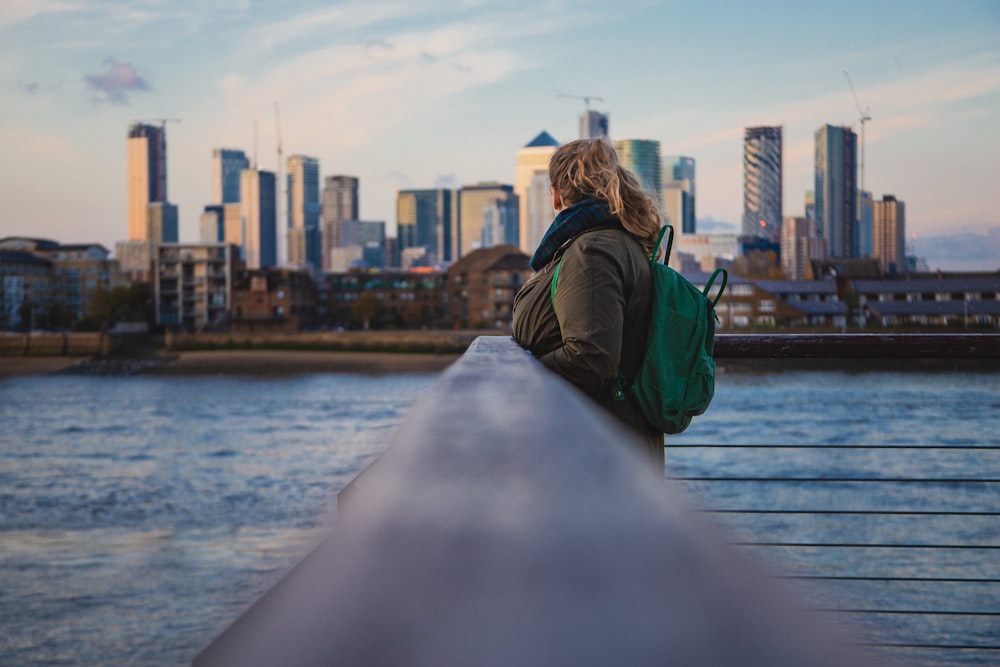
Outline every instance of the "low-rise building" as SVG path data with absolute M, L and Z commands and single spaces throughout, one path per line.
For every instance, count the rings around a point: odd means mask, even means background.
M 837 286 L 834 281 L 786 280 L 780 281 L 758 281 L 754 283 L 763 292 L 773 297 L 785 306 L 782 310 L 782 317 L 776 318 L 775 323 L 779 326 L 802 327 L 844 327 L 847 321 L 848 306 L 838 295 Z M 768 303 L 766 297 L 764 303 Z
M 444 277 L 441 272 L 428 268 L 414 268 L 407 271 L 394 270 L 386 271 L 357 271 L 349 273 L 331 273 L 326 276 L 324 290 L 327 298 L 326 310 L 330 325 L 355 328 L 365 326 L 403 328 L 439 327 L 446 325 L 444 293 Z
M 231 330 L 246 331 L 274 330 L 285 331 L 296 331 L 316 323 L 318 301 L 317 290 L 308 270 L 297 270 L 269 268 L 240 271 L 234 282 L 230 326 Z
M 8 237 L 0 240 L 0 249 L 8 253 L 2 271 L 5 276 L 3 313 L 11 313 L 20 309 L 23 303 L 29 303 L 34 309 L 32 313 L 35 323 L 47 322 L 52 308 L 61 308 L 64 325 L 79 321 L 89 315 L 98 293 L 108 292 L 123 282 L 117 261 L 111 258 L 108 250 L 99 244 L 61 244 L 53 240 L 23 237 Z M 4 314 L 4 326 L 20 325 L 20 318 Z M 29 261 L 17 254 L 32 256 L 43 261 Z
M 453 326 L 510 330 L 514 297 L 532 272 L 529 264 L 530 258 L 513 245 L 501 245 L 469 251 L 446 270 L 446 299 L 448 316 Z
M 6 329 L 21 328 L 33 328 L 38 318 L 46 315 L 52 302 L 53 286 L 52 262 L 32 253 L 19 250 L 7 250 L 0 247 L 0 328 Z
M 753 280 L 730 274 L 728 284 L 715 309 L 720 330 L 750 328 L 810 327 L 823 328 L 841 328 L 846 325 L 847 307 L 838 297 L 836 286 L 832 281 L 819 282 L 807 281 L 771 281 Z M 700 290 L 704 289 L 710 278 L 710 273 L 691 273 L 684 276 Z M 710 290 L 710 296 L 716 295 L 721 281 L 717 280 Z
M 947 326 L 1000 328 L 1000 273 L 968 274 L 961 276 L 903 275 L 893 279 L 873 280 L 853 280 L 851 285 L 859 306 L 868 323 L 889 327 L 902 326 Z
M 237 271 L 242 270 L 242 262 L 237 259 L 238 248 L 234 245 L 225 243 L 207 244 L 182 244 L 168 243 L 159 245 L 156 249 L 153 276 L 154 280 L 153 289 L 157 325 L 194 331 L 226 326 L 229 320 L 233 280 Z

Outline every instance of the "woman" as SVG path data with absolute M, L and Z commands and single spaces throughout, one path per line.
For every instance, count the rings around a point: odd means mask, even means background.
M 663 434 L 646 422 L 632 396 L 612 397 L 617 377 L 632 379 L 642 359 L 653 298 L 649 257 L 653 254 L 661 221 L 655 200 L 642 189 L 635 175 L 620 165 L 613 147 L 604 139 L 574 141 L 557 148 L 550 161 L 549 172 L 555 217 L 530 262 L 536 273 L 522 288 L 515 299 L 513 314 L 513 336 L 519 344 L 532 352 L 545 366 L 559 373 L 637 432 L 645 453 L 663 469 Z M 559 266 L 554 300 L 550 290 L 556 262 Z

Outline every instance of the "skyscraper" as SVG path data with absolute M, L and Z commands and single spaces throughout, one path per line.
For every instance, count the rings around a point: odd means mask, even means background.
M 223 205 L 206 205 L 199 221 L 199 235 L 200 243 L 206 244 L 215 243 L 221 243 L 225 241 L 225 209 Z
M 320 192 L 319 163 L 317 159 L 301 155 L 293 155 L 286 160 L 288 211 L 288 261 L 290 265 L 298 267 L 305 266 L 318 270 L 322 268 L 321 257 L 322 253 L 320 227 Z
M 481 245 L 482 232 L 488 210 L 498 206 L 506 210 L 500 218 L 504 223 L 504 233 L 499 242 L 518 246 L 518 202 L 513 190 L 513 186 L 496 182 L 481 182 L 474 185 L 463 186 L 459 192 L 459 219 L 457 239 L 453 238 L 453 245 L 456 249 L 452 256 L 456 260 Z
M 614 140 L 613 145 L 618 156 L 620 164 L 637 176 L 643 189 L 655 197 L 658 207 L 662 209 L 660 142 L 655 140 L 634 139 Z
M 816 234 L 827 241 L 827 249 L 831 257 L 857 257 L 857 203 L 856 168 L 857 146 L 856 135 L 849 127 L 838 127 L 827 124 L 815 132 L 815 170 L 814 193 Z
M 826 249 L 825 242 L 821 239 L 817 238 L 814 232 L 814 221 L 810 218 L 800 216 L 786 218 L 783 222 L 781 229 L 780 254 L 782 270 L 787 280 L 803 280 L 806 276 L 806 269 L 810 259 L 818 259 L 826 256 Z
M 858 241 L 857 248 L 857 253 L 858 257 L 868 257 L 873 256 L 873 203 L 872 192 L 862 190 L 858 192 L 858 218 L 857 223 L 858 227 L 857 236 Z
M 155 240 L 154 244 L 165 243 L 178 243 L 179 219 L 177 206 L 168 202 L 150 202 L 147 206 L 147 222 L 150 238 Z
M 241 174 L 240 208 L 242 221 L 244 249 L 244 257 L 248 270 L 277 265 L 277 229 L 276 178 L 274 173 L 257 169 L 246 169 Z
M 548 171 L 549 161 L 559 144 L 548 132 L 543 131 L 518 151 L 515 172 L 514 191 L 519 203 L 519 244 L 522 251 L 532 254 L 554 218 Z
M 745 127 L 744 136 L 744 199 L 742 229 L 742 234 L 766 238 L 772 241 L 779 241 L 781 237 L 782 211 L 782 126 Z
M 167 180 L 165 127 L 136 123 L 129 128 L 127 143 L 128 227 L 129 240 L 159 243 L 164 239 L 152 237 L 149 227 L 149 217 L 148 206 L 151 202 L 167 202 Z
M 596 111 L 588 109 L 580 117 L 580 139 L 589 139 L 609 136 L 609 115 Z
M 456 214 L 454 203 L 456 198 L 452 190 L 444 189 L 425 189 L 423 190 L 400 190 L 397 195 L 397 235 L 400 252 L 412 248 L 423 248 L 438 262 L 452 262 L 452 239 Z
M 342 175 L 326 176 L 322 196 L 322 240 L 321 244 L 323 257 L 321 263 L 324 270 L 330 270 L 330 254 L 333 248 L 340 247 L 339 232 L 339 223 L 345 220 L 357 220 L 359 216 L 359 181 L 357 177 Z
M 695 159 L 687 156 L 665 156 L 663 160 L 663 183 L 661 196 L 662 206 L 661 211 L 667 223 L 672 225 L 677 233 L 692 234 L 696 233 L 696 225 L 695 208 L 696 200 Z
M 900 272 L 906 270 L 905 239 L 905 207 L 904 202 L 898 200 L 892 195 L 883 195 L 882 201 L 873 201 L 873 256 L 879 260 L 884 272 L 889 273 Z
M 220 205 L 239 202 L 240 193 L 240 179 L 242 171 L 250 166 L 244 151 L 236 149 L 214 148 L 212 154 L 212 170 L 213 204 Z

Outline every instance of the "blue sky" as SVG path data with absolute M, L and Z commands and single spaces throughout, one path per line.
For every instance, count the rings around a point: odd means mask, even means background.
M 785 142 L 784 214 L 800 214 L 804 191 L 812 187 L 813 132 L 824 123 L 857 126 L 858 110 L 843 72 L 848 68 L 861 103 L 872 108 L 866 143 L 865 188 L 903 200 L 917 252 L 942 268 L 997 268 L 1000 264 L 1000 3 L 995 0 L 795 2 L 646 2 L 422 0 L 355 1 L 5 0 L 0 5 L 0 235 L 20 234 L 112 245 L 126 236 L 125 134 L 131 120 L 181 118 L 167 125 L 169 198 L 180 206 L 181 241 L 197 242 L 197 218 L 211 197 L 210 158 L 213 147 L 236 147 L 253 154 L 256 117 L 258 162 L 265 169 L 277 168 L 275 105 L 279 105 L 283 153 L 319 157 L 322 175 L 351 174 L 361 178 L 361 216 L 393 223 L 397 188 L 452 186 L 486 180 L 512 182 L 516 150 L 544 128 L 560 141 L 575 138 L 583 101 L 555 93 L 603 97 L 592 107 L 610 113 L 612 138 L 659 139 L 663 154 L 685 154 L 697 159 L 698 217 L 708 229 L 713 221 L 738 223 L 742 209 L 742 130 L 747 125 L 782 124 Z

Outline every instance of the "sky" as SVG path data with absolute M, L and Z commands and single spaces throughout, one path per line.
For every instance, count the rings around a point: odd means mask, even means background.
M 396 190 L 406 188 L 456 187 L 490 179 L 513 184 L 516 151 L 544 129 L 561 142 L 578 138 L 578 117 L 586 106 L 609 114 L 611 139 L 656 139 L 663 154 L 696 158 L 698 231 L 737 231 L 742 215 L 742 136 L 747 125 L 784 126 L 784 214 L 802 215 L 804 192 L 813 188 L 813 133 L 825 123 L 860 128 L 861 110 L 871 110 L 866 126 L 864 188 L 905 201 L 909 243 L 934 269 L 1000 269 L 1000 0 L 845 0 L 835 3 L 766 0 L 685 2 L 558 0 L 366 0 L 338 2 L 299 0 L 2 0 L 0 12 L 0 233 L 106 245 L 126 238 L 126 132 L 133 121 L 167 122 L 168 198 L 180 207 L 180 241 L 198 242 L 198 217 L 211 199 L 211 152 L 216 147 L 241 148 L 264 169 L 278 170 L 278 137 L 285 157 L 299 153 L 320 159 L 321 175 L 349 174 L 360 178 L 360 216 L 385 221 L 394 235 Z

